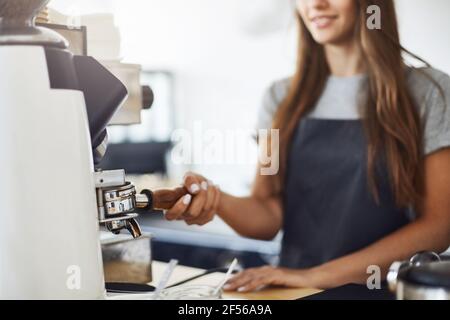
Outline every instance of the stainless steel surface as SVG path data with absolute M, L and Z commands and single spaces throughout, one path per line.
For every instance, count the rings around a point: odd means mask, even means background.
M 105 211 L 106 216 L 111 216 L 118 215 L 126 213 L 131 212 L 136 209 L 135 196 L 136 193 L 135 188 L 132 184 L 128 182 L 124 186 L 107 188 L 108 189 L 103 189 L 103 199 Z
M 439 263 L 441 260 L 439 254 L 432 252 L 422 252 L 415 255 L 408 261 L 399 262 L 399 261 L 393 263 L 390 267 L 387 276 L 388 285 L 391 292 L 395 293 L 398 300 L 450 300 L 450 290 L 447 288 L 435 286 L 428 286 L 415 284 L 410 282 L 405 275 L 411 269 L 433 263 Z
M 126 229 L 126 219 L 122 220 L 112 220 L 110 221 L 105 223 L 106 228 L 111 232 L 114 234 L 119 234 L 121 230 Z
M 142 234 L 140 227 L 137 222 L 134 218 L 127 217 L 126 219 L 120 220 L 113 220 L 109 222 L 106 222 L 105 225 L 108 230 L 114 234 L 118 234 L 123 230 L 128 230 L 131 235 L 133 238 L 137 238 L 141 236 Z
M 108 282 L 147 283 L 152 282 L 152 252 L 151 247 L 152 239 L 152 235 L 148 233 L 143 234 L 140 238 L 135 239 L 130 236 L 125 234 L 113 235 L 108 232 L 101 232 L 101 241 L 105 281 Z
M 389 288 L 391 292 L 395 292 L 397 291 L 398 279 L 398 275 L 401 269 L 410 265 L 409 262 L 401 262 L 395 261 L 390 267 L 387 276 L 387 280 Z
M 125 182 L 126 177 L 125 174 L 125 170 L 121 169 L 117 170 L 99 171 L 97 171 L 94 175 L 94 176 L 96 188 L 104 188 L 120 186 L 125 185 L 126 180 Z
M 135 238 L 140 237 L 142 233 L 139 225 L 135 219 L 138 215 L 132 211 L 137 210 L 136 201 L 136 191 L 134 185 L 129 182 L 125 182 L 125 170 L 113 170 L 111 171 L 99 171 L 95 173 L 95 179 L 97 200 L 98 218 L 100 223 L 104 224 L 109 231 L 115 234 L 119 234 L 122 230 L 126 230 Z
M 450 291 L 443 288 L 438 288 L 419 286 L 408 283 L 400 280 L 397 286 L 396 297 L 399 300 L 450 300 Z
M 107 188 L 103 188 L 104 196 L 105 201 L 113 201 L 128 197 L 133 194 L 135 193 L 135 187 L 130 182 L 126 182 L 125 184 L 118 186 L 111 187 Z
M 139 217 L 138 216 L 138 214 L 134 213 L 129 213 L 124 215 L 111 218 L 107 218 L 105 219 L 99 220 L 100 223 L 104 223 L 116 221 L 125 220 L 135 218 Z
M 135 219 L 127 219 L 126 222 L 126 228 L 130 233 L 133 237 L 133 238 L 137 238 L 141 236 L 142 234 L 141 228 Z
M 130 197 L 118 200 L 111 201 L 107 201 L 105 204 L 105 210 L 106 216 L 111 217 L 117 215 L 119 215 L 133 211 L 135 209 L 135 205 L 133 195 L 130 195 Z
M 144 194 L 137 194 L 135 195 L 136 203 L 136 208 L 140 209 L 145 208 L 148 206 L 149 202 L 149 198 Z
M 412 257 L 409 262 L 413 265 L 415 266 L 419 266 L 424 264 L 432 262 L 441 261 L 441 259 L 439 255 L 437 253 L 433 252 L 420 252 Z
M 67 40 L 59 34 L 49 29 L 35 26 L 35 19 L 41 9 L 45 7 L 49 0 L 0 0 L 0 45 L 43 45 L 61 48 L 67 48 L 68 44 Z
M 107 150 L 108 142 L 108 134 L 106 134 L 105 137 L 101 143 L 95 148 L 94 153 L 94 159 L 98 159 L 98 161 L 99 161 L 104 158 L 105 155 Z

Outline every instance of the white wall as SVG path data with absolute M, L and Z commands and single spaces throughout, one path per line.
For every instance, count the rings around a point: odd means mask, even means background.
M 400 24 L 400 28 L 403 45 L 408 49 L 428 61 L 433 66 L 450 74 L 450 21 L 449 17 L 450 7 L 450 1 L 446 0 L 396 0 Z

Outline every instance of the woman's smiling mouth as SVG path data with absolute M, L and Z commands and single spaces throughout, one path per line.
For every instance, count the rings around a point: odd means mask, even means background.
M 319 29 L 321 29 L 329 27 L 337 18 L 337 16 L 327 15 L 319 15 L 321 16 L 316 16 L 310 19 L 312 23 L 312 25 Z

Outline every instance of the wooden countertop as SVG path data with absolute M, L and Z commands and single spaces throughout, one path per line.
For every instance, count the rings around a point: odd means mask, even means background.
M 321 290 L 309 288 L 296 289 L 276 288 L 267 288 L 257 292 L 248 293 L 226 292 L 224 294 L 224 299 L 253 300 L 293 300 L 309 296 L 321 292 Z M 175 269 L 169 282 L 169 285 L 183 280 L 196 275 L 200 274 L 205 270 L 179 265 Z M 188 284 L 208 285 L 213 286 L 217 285 L 223 278 L 223 273 L 213 273 L 215 274 L 210 274 L 190 282 Z M 154 280 L 151 284 L 156 286 L 167 265 L 166 263 L 155 261 L 152 264 L 152 271 Z

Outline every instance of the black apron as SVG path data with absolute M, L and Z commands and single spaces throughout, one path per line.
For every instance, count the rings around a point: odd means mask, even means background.
M 292 268 L 306 268 L 313 267 L 364 248 L 405 225 L 411 221 L 408 210 L 397 208 L 390 186 L 386 166 L 378 163 L 376 174 L 377 183 L 381 204 L 376 203 L 369 186 L 367 174 L 367 142 L 362 122 L 358 120 L 331 120 L 304 118 L 300 122 L 294 135 L 289 155 L 283 204 L 284 208 L 284 224 L 280 266 Z

